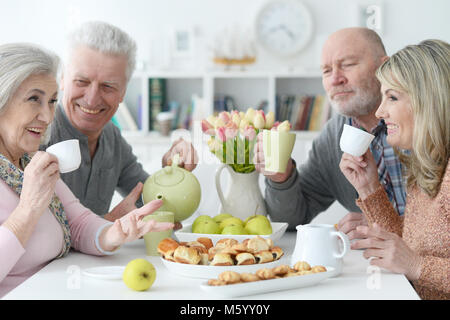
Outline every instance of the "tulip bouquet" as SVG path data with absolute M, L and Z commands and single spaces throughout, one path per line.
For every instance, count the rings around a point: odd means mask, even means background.
M 202 131 L 206 134 L 210 135 L 208 142 L 209 150 L 222 162 L 230 165 L 235 172 L 242 173 L 249 173 L 255 171 L 255 166 L 253 162 L 254 149 L 257 134 L 264 129 L 270 130 L 289 131 L 291 126 L 287 120 L 281 123 L 275 121 L 274 113 L 271 111 L 265 114 L 263 110 L 256 110 L 250 107 L 245 113 L 234 110 L 230 112 L 225 111 L 221 112 L 216 116 L 211 115 L 206 119 L 202 119 Z

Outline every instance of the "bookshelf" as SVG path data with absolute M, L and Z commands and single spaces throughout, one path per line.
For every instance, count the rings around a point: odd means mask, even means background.
M 222 96 L 232 97 L 234 108 L 244 111 L 250 107 L 264 106 L 266 112 L 272 111 L 277 115 L 277 96 L 286 95 L 298 96 L 305 95 L 325 95 L 322 85 L 320 71 L 295 73 L 257 72 L 244 72 L 225 71 L 219 72 L 135 72 L 129 84 L 125 101 L 128 108 L 138 124 L 139 130 L 137 134 L 141 136 L 155 130 L 149 120 L 150 107 L 149 79 L 163 79 L 165 83 L 166 95 L 166 103 L 175 102 L 185 107 L 191 103 L 195 95 L 199 108 L 194 108 L 193 120 L 200 120 L 217 111 L 217 100 Z

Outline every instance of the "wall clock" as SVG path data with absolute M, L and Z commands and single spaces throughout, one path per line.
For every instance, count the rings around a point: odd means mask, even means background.
M 255 20 L 255 37 L 258 43 L 265 49 L 276 56 L 285 57 L 292 56 L 299 52 L 308 44 L 313 32 L 313 22 L 311 13 L 305 5 L 300 0 L 272 0 L 265 4 L 258 13 Z

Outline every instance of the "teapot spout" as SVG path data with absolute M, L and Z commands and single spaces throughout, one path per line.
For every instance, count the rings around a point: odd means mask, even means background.
M 164 196 L 160 193 L 158 193 L 155 198 L 155 200 L 164 200 Z

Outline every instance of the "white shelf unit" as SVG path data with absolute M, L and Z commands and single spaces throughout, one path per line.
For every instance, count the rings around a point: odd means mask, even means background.
M 167 102 L 174 100 L 181 102 L 189 103 L 192 94 L 196 94 L 204 98 L 205 108 L 202 113 L 206 116 L 214 113 L 214 99 L 216 94 L 225 94 L 233 97 L 238 108 L 243 111 L 250 107 L 255 107 L 263 101 L 267 101 L 269 111 L 275 112 L 277 94 L 287 94 L 294 95 L 309 94 L 313 95 L 324 94 L 320 71 L 296 73 L 252 72 L 193 72 L 189 73 L 171 72 L 136 72 L 130 82 L 125 100 L 135 115 L 137 114 L 138 96 L 140 95 L 140 100 L 142 116 L 141 133 L 145 135 L 149 130 L 149 78 L 159 78 L 166 79 Z

